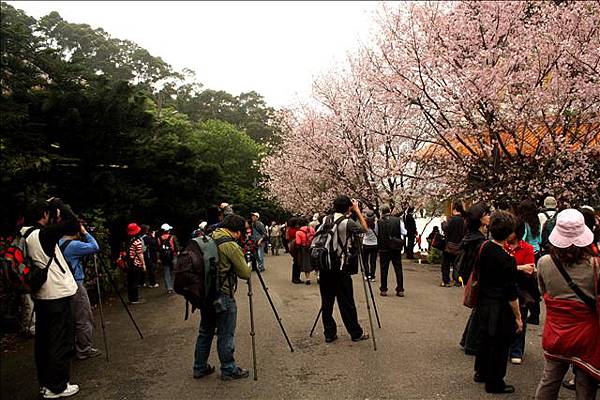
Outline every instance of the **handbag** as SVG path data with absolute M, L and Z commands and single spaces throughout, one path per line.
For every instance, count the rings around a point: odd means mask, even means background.
M 460 243 L 446 242 L 446 245 L 443 251 L 451 255 L 458 255 L 460 251 Z
M 488 241 L 484 241 L 479 248 L 479 250 L 474 262 L 473 268 L 470 275 L 467 283 L 465 287 L 463 299 L 463 305 L 468 308 L 474 308 L 477 304 L 480 286 L 479 283 L 479 270 L 480 268 L 479 263 L 481 254 L 484 247 Z
M 440 234 L 436 234 L 433 239 L 432 242 L 431 246 L 436 249 L 442 251 L 445 249 L 446 243 L 445 238 L 444 236 Z

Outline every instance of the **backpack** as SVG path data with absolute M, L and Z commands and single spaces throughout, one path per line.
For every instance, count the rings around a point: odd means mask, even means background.
M 400 237 L 393 236 L 395 225 L 394 227 L 394 222 L 396 222 L 400 225 L 400 219 L 392 219 L 389 215 L 385 215 L 379 222 L 378 227 L 378 245 L 381 250 L 401 251 L 404 244 L 404 240 Z M 401 230 L 401 226 L 400 228 L 397 230 Z
M 174 252 L 172 247 L 171 246 L 171 241 L 172 237 L 170 234 L 165 240 L 161 240 L 159 250 L 160 259 L 163 264 L 170 264 L 173 262 L 174 256 Z
M 314 239 L 315 233 L 310 227 L 303 227 L 299 230 L 302 232 L 303 232 L 306 237 L 305 243 L 308 243 L 308 245 L 303 247 L 310 247 Z
M 20 293 L 32 293 L 38 291 L 46 281 L 49 266 L 55 258 L 55 253 L 50 257 L 44 268 L 37 267 L 29 255 L 26 239 L 32 232 L 39 228 L 31 227 L 22 234 L 18 232 L 15 238 L 10 245 L 4 252 L 2 259 L 2 272 L 5 278 L 16 291 Z
M 188 320 L 188 312 L 189 304 L 192 304 L 192 312 L 198 308 L 211 305 L 216 298 L 218 293 L 219 283 L 219 263 L 218 246 L 227 242 L 232 242 L 235 240 L 229 237 L 225 237 L 214 240 L 209 236 L 191 239 L 180 253 L 174 265 L 174 291 L 185 298 L 186 302 L 186 310 L 185 319 Z
M 550 246 L 549 237 L 556 224 L 557 212 L 552 217 L 547 219 L 544 223 L 542 230 L 542 237 L 540 245 L 543 252 L 548 253 Z
M 334 221 L 332 215 L 325 219 L 319 229 L 315 234 L 310 247 L 310 254 L 311 266 L 316 269 L 322 271 L 330 271 L 339 270 L 341 266 L 341 258 L 337 251 L 341 249 L 343 255 L 347 252 L 348 236 L 346 239 L 346 243 L 342 243 L 338 233 L 338 229 L 341 222 L 349 217 L 343 216 Z

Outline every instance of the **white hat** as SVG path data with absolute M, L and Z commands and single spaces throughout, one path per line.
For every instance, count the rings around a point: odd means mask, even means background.
M 225 202 L 224 202 L 220 204 L 219 208 L 222 209 L 223 209 L 229 206 L 229 204 Z
M 207 224 L 207 223 L 208 222 L 204 221 L 199 224 L 199 228 L 203 230 L 206 228 Z
M 567 248 L 574 244 L 577 247 L 585 247 L 589 245 L 593 242 L 594 236 L 591 230 L 586 226 L 583 214 L 577 210 L 573 209 L 567 209 L 562 211 L 557 215 L 556 224 L 549 236 L 549 242 L 554 246 L 558 248 Z
M 251 215 L 253 215 L 257 217 L 259 220 L 260 218 L 260 214 L 257 212 L 252 212 Z
M 547 209 L 556 209 L 557 207 L 557 201 L 553 196 L 549 196 L 544 199 L 544 207 Z
M 165 223 L 161 225 L 161 229 L 164 231 L 169 231 L 173 229 L 174 228 L 167 223 Z

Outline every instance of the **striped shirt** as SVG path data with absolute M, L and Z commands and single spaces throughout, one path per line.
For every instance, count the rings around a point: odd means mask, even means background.
M 129 247 L 129 257 L 133 262 L 134 266 L 138 268 L 145 268 L 144 258 L 143 253 L 143 244 L 141 238 L 137 237 Z

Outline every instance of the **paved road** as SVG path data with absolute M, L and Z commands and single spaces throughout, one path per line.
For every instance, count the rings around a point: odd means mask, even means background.
M 406 298 L 376 296 L 383 329 L 375 330 L 378 350 L 374 353 L 371 341 L 353 343 L 341 325 L 338 331 L 339 341 L 325 345 L 321 323 L 312 339 L 307 337 L 320 305 L 317 285 L 292 285 L 289 281 L 289 256 L 268 257 L 264 278 L 295 349 L 290 352 L 257 279 L 254 279 L 258 368 L 258 382 L 251 379 L 233 382 L 221 382 L 217 373 L 200 380 L 191 379 L 193 352 L 199 317 L 197 313 L 188 321 L 184 321 L 184 301 L 178 296 L 167 297 L 162 289 L 143 289 L 147 303 L 132 309 L 145 337 L 140 340 L 119 303 L 113 301 L 106 311 L 110 364 L 102 358 L 73 363 L 72 379 L 82 387 L 78 399 L 290 399 L 487 399 L 498 398 L 484 392 L 482 385 L 472 382 L 473 358 L 463 354 L 457 344 L 469 311 L 461 305 L 462 291 L 456 288 L 439 288 L 439 267 L 405 263 Z M 19 343 L 16 352 L 3 353 L 1 367 L 1 399 L 36 399 L 36 387 L 32 340 Z M 543 365 L 540 347 L 540 327 L 530 327 L 523 366 L 509 366 L 508 382 L 517 386 L 516 394 L 502 396 L 503 399 L 532 399 Z M 251 357 L 246 284 L 241 284 L 237 295 L 238 317 L 236 360 L 245 368 L 251 368 Z M 361 324 L 368 330 L 368 320 L 362 282 L 355 276 L 354 287 Z M 214 344 L 210 362 L 219 365 Z M 97 346 L 102 347 L 100 328 L 95 333 Z M 561 390 L 562 399 L 574 398 L 573 393 Z M 340 326 L 341 318 L 336 314 Z

